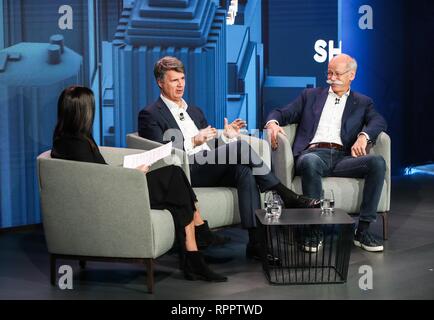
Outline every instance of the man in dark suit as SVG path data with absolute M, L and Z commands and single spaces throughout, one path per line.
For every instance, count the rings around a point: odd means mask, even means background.
M 375 221 L 377 215 L 376 211 L 384 182 L 385 168 L 385 161 L 381 156 L 367 155 L 367 147 L 375 142 L 380 132 L 386 130 L 386 123 L 384 119 L 374 108 L 373 101 L 368 97 L 350 90 L 350 84 L 355 78 L 358 63 L 351 57 L 342 53 L 331 60 L 328 67 L 328 80 L 329 88 L 321 88 L 307 89 L 294 101 L 285 107 L 273 110 L 267 118 L 266 128 L 270 131 L 273 150 L 277 148 L 277 133 L 285 134 L 281 126 L 294 123 L 299 123 L 293 147 L 293 152 L 296 163 L 296 174 L 300 175 L 302 179 L 303 195 L 319 198 L 322 188 L 321 177 L 330 176 L 364 178 L 365 182 L 358 226 L 354 241 L 356 245 L 368 251 L 383 251 L 383 246 L 380 240 L 375 238 L 369 231 L 369 224 Z
M 185 150 L 189 156 L 190 164 L 191 183 L 193 187 L 229 186 L 237 188 L 240 213 L 243 227 L 249 230 L 249 242 L 246 249 L 246 256 L 259 259 L 261 255 L 256 227 L 255 210 L 260 208 L 260 197 L 258 187 L 262 191 L 275 190 L 282 198 L 287 207 L 306 207 L 318 205 L 318 201 L 297 195 L 281 184 L 279 180 L 274 176 L 248 144 L 238 139 L 241 130 L 246 125 L 243 120 L 237 119 L 229 124 L 226 118 L 223 132 L 220 138 L 216 140 L 217 130 L 209 125 L 202 111 L 198 108 L 187 104 L 183 97 L 185 85 L 184 68 L 182 62 L 173 57 L 164 57 L 155 64 L 154 72 L 161 94 L 159 100 L 139 112 L 138 130 L 140 136 L 152 140 L 162 143 L 173 140 L 174 146 Z M 213 142 L 215 148 L 211 149 L 207 142 Z M 274 257 L 269 257 L 273 262 Z

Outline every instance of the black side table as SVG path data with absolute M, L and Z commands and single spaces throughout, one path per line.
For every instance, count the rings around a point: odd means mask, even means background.
M 281 217 L 277 219 L 265 218 L 265 211 L 261 209 L 256 211 L 257 224 L 261 231 L 263 248 L 263 270 L 269 282 L 273 284 L 307 284 L 330 283 L 345 283 L 347 278 L 350 256 L 354 233 L 354 220 L 343 210 L 337 209 L 332 213 L 323 214 L 320 209 L 283 209 Z M 270 265 L 265 257 L 265 253 L 279 258 L 278 264 Z M 322 243 L 319 247 L 312 245 L 314 243 Z

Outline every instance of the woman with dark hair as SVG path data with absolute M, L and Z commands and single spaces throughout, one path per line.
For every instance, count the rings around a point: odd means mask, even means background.
M 189 182 L 182 169 L 177 166 L 167 166 L 149 172 L 149 166 L 143 165 L 136 168 L 146 174 L 149 192 L 150 204 L 152 209 L 166 209 L 171 212 L 175 224 L 176 238 L 180 246 L 180 264 L 186 279 L 191 280 L 201 279 L 208 281 L 220 282 L 227 281 L 227 278 L 212 271 L 205 262 L 202 254 L 198 249 L 195 232 L 195 220 L 199 219 L 202 223 L 199 227 L 208 239 L 214 237 L 205 222 L 200 218 L 200 214 L 196 208 L 197 198 Z M 62 91 L 58 101 L 58 117 L 53 139 L 52 158 L 107 164 L 99 151 L 98 147 L 92 136 L 92 130 L 95 111 L 95 105 L 93 93 L 89 88 L 78 86 L 72 86 Z

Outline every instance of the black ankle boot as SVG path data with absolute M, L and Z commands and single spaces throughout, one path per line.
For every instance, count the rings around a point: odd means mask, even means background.
M 205 262 L 202 253 L 199 251 L 186 251 L 185 254 L 185 262 L 183 272 L 184 270 L 184 277 L 188 280 L 194 281 L 195 280 L 202 280 L 214 282 L 223 282 L 227 281 L 227 277 L 218 274 L 212 271 Z
M 227 243 L 231 240 L 230 237 L 223 236 L 223 237 L 218 235 L 210 230 L 207 221 L 205 220 L 203 224 L 195 227 L 195 233 L 197 245 L 200 249 L 204 249 L 211 245 L 223 245 Z

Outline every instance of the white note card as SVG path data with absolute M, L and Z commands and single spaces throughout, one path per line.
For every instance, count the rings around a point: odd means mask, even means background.
M 172 148 L 172 142 L 167 143 L 161 146 L 145 152 L 137 154 L 128 155 L 124 157 L 123 167 L 128 168 L 136 168 L 141 165 L 151 165 L 161 159 L 170 155 Z

